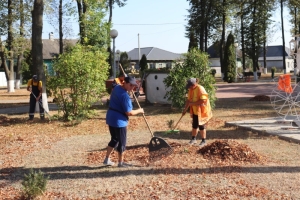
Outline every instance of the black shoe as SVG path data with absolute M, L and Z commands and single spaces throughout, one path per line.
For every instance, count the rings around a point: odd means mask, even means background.
M 40 119 L 43 120 L 46 118 L 43 116 L 41 116 Z
M 29 118 L 28 121 L 32 121 L 33 119 L 34 118 Z

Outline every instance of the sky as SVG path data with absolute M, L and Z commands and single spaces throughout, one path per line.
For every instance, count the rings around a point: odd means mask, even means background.
M 189 41 L 185 36 L 185 26 L 187 23 L 186 19 L 188 14 L 187 9 L 189 9 L 189 3 L 185 0 L 128 0 L 126 5 L 120 8 L 116 6 L 113 10 L 113 25 L 112 29 L 118 30 L 118 35 L 115 41 L 116 50 L 124 51 L 128 52 L 135 48 L 154 47 L 175 53 L 183 53 L 187 52 Z M 280 22 L 280 13 L 278 10 L 274 15 L 273 19 L 277 29 L 276 33 L 273 36 L 268 43 L 268 45 L 282 45 Z M 289 47 L 289 42 L 292 38 L 290 35 L 290 25 L 287 20 L 286 13 L 285 15 L 284 20 L 285 34 L 285 46 Z M 49 37 L 49 32 L 53 32 L 53 27 L 46 22 L 44 22 L 43 35 L 44 40 Z M 75 22 L 73 27 L 74 35 L 75 37 L 78 32 L 78 26 Z M 58 37 L 58 33 L 54 33 L 54 37 Z

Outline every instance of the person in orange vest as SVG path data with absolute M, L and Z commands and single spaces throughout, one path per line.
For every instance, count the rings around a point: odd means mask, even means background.
M 125 81 L 124 82 L 125 76 L 125 75 L 121 73 L 122 74 L 119 74 L 118 78 L 115 78 L 112 84 L 112 89 L 117 85 L 123 85 Z
M 186 88 L 188 89 L 187 99 L 186 101 L 184 110 L 183 115 L 184 115 L 188 107 L 190 107 L 190 115 L 192 119 L 192 138 L 190 142 L 188 143 L 192 144 L 196 144 L 197 143 L 196 138 L 198 132 L 198 128 L 199 128 L 202 141 L 200 143 L 200 147 L 202 147 L 206 145 L 206 129 L 208 121 L 212 118 L 212 113 L 208 95 L 204 87 L 198 84 L 198 79 L 194 78 L 190 78 L 187 82 Z

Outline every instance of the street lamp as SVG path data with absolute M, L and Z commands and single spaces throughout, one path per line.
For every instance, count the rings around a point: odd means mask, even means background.
M 119 68 L 120 54 L 120 50 L 116 50 L 116 53 L 118 64 L 116 67 L 117 76 L 118 74 L 119 76 L 120 71 L 119 73 Z
M 110 35 L 113 40 L 113 62 L 112 66 L 113 70 L 112 69 L 113 73 L 113 78 L 116 78 L 116 68 L 115 64 L 116 66 L 115 55 L 115 39 L 118 35 L 118 31 L 114 29 L 113 28 L 110 32 Z
M 237 52 L 238 44 L 236 41 L 234 44 L 235 50 L 236 60 L 235 73 L 235 82 L 237 82 L 237 74 L 238 76 L 237 71 Z

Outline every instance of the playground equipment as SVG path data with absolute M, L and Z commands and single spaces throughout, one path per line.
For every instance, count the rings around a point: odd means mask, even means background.
M 300 82 L 298 83 L 292 83 L 290 74 L 284 74 L 273 80 L 276 81 L 275 87 L 272 92 L 270 98 L 271 104 L 277 113 L 281 120 L 278 120 L 278 122 L 285 122 L 293 124 L 293 123 L 300 127 Z

